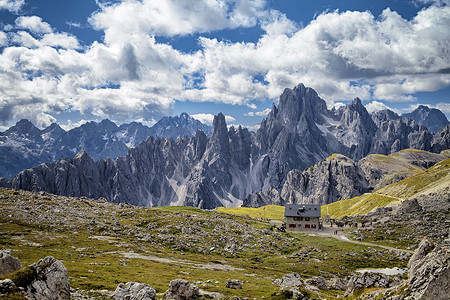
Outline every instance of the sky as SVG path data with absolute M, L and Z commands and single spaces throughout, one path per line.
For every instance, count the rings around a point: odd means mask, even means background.
M 331 109 L 359 97 L 370 112 L 388 108 L 400 114 L 411 111 L 421 104 L 440 109 L 450 120 L 450 0 L 342 0 L 338 1 L 270 0 L 66 0 L 0 0 L 0 130 L 4 130 L 25 117 L 42 129 L 55 122 L 69 129 L 91 120 L 109 119 L 119 124 L 136 120 L 150 126 L 162 117 L 185 112 L 204 122 L 211 123 L 214 115 L 223 111 L 229 124 L 240 125 L 255 129 L 284 90 L 302 83 L 315 89 Z

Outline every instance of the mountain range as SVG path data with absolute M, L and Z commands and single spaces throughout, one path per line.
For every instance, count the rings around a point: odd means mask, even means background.
M 56 162 L 59 158 L 74 156 L 83 149 L 96 161 L 102 158 L 113 158 L 126 155 L 129 149 L 135 147 L 149 136 L 157 136 L 177 138 L 184 135 L 193 136 L 197 130 L 203 130 L 208 136 L 211 132 L 211 126 L 204 124 L 183 112 L 180 116 L 164 117 L 153 126 L 149 127 L 136 122 L 118 126 L 113 122 L 107 119 L 98 123 L 92 121 L 67 131 L 63 130 L 58 124 L 54 123 L 41 131 L 25 118 L 4 132 L 0 132 L 0 176 L 11 178 L 24 169 L 30 168 L 45 162 Z
M 203 131 L 197 131 L 194 136 L 178 138 L 150 137 L 135 147 L 129 149 L 127 154 L 113 159 L 109 158 L 96 161 L 85 151 L 81 151 L 73 158 L 64 158 L 54 163 L 46 163 L 20 172 L 12 180 L 0 179 L 1 186 L 37 191 L 43 190 L 55 194 L 96 198 L 103 197 L 112 202 L 127 202 L 135 205 L 148 206 L 186 205 L 202 208 L 213 208 L 219 206 L 239 206 L 247 196 L 262 191 L 279 195 L 283 193 L 286 179 L 295 178 L 290 172 L 295 169 L 301 171 L 328 157 L 334 153 L 339 153 L 336 158 L 345 162 L 342 167 L 337 166 L 336 172 L 354 168 L 359 176 L 351 179 L 358 194 L 370 187 L 356 168 L 356 162 L 371 153 L 386 155 L 408 148 L 428 151 L 439 152 L 448 148 L 450 139 L 450 125 L 435 134 L 431 133 L 424 125 L 419 125 L 413 119 L 404 118 L 389 110 L 369 114 L 358 98 L 343 108 L 328 110 L 325 101 L 311 88 L 300 84 L 292 89 L 286 88 L 280 97 L 278 107 L 274 105 L 256 133 L 240 126 L 228 128 L 223 114 L 215 115 L 210 138 Z M 333 164 L 325 164 L 322 168 L 332 168 Z M 336 191 L 335 198 L 340 199 L 341 195 Z

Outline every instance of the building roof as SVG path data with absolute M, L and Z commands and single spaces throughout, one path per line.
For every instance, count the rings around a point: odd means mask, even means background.
M 285 206 L 285 217 L 308 217 L 312 218 L 317 217 L 321 218 L 321 205 L 311 204 L 288 204 L 286 205 Z

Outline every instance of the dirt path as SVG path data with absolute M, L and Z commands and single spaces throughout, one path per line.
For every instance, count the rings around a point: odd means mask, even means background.
M 322 231 L 315 233 L 315 235 L 332 237 L 338 240 L 346 242 L 368 246 L 381 248 L 393 251 L 398 251 L 408 253 L 414 253 L 414 251 L 410 250 L 397 248 L 389 246 L 382 245 L 366 242 L 364 242 L 353 240 L 346 236 L 342 230 L 337 231 L 337 235 L 333 233 L 338 229 L 337 228 L 324 225 L 323 231 Z
M 414 253 L 414 251 L 410 250 L 397 248 L 389 246 L 382 245 L 371 243 L 352 240 L 346 236 L 342 233 L 343 234 L 333 235 L 330 236 L 339 240 L 356 244 L 364 245 L 374 247 L 378 247 L 393 251 L 396 251 L 408 253 Z

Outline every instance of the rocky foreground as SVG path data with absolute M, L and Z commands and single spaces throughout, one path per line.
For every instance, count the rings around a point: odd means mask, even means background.
M 412 257 L 405 251 L 391 250 L 339 241 L 333 238 L 271 231 L 267 221 L 232 216 L 216 212 L 183 207 L 153 208 L 142 208 L 124 204 L 114 204 L 101 199 L 74 198 L 0 188 L 0 246 L 9 250 L 0 255 L 0 288 L 1 298 L 10 299 L 131 299 L 324 299 L 350 298 L 385 299 L 430 299 L 445 299 L 442 291 L 448 290 L 448 248 L 445 244 L 446 239 L 438 238 L 437 246 L 427 238 L 422 241 Z M 392 276 L 374 273 L 357 273 L 359 268 L 383 268 L 387 267 L 409 268 L 408 274 Z M 376 231 L 381 228 L 376 222 L 371 230 Z

